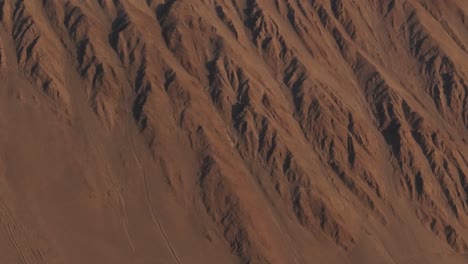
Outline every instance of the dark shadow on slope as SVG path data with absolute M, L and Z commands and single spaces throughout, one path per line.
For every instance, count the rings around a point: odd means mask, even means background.
M 158 5 L 156 9 L 156 15 L 159 22 L 163 18 L 168 15 L 169 11 L 174 3 L 175 3 L 175 0 L 165 0 L 163 4 Z
M 118 43 L 119 37 L 120 32 L 124 31 L 128 26 L 130 23 L 129 18 L 126 12 L 122 11 L 119 11 L 117 18 L 113 21 L 112 26 L 112 32 L 108 35 L 108 40 L 110 44 L 113 48 L 115 50 L 117 50 Z

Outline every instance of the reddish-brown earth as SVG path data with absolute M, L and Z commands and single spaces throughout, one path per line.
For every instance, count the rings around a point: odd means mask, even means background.
M 462 0 L 81 0 L 0 0 L 0 262 L 30 264 L 97 263 L 170 263 L 179 264 L 216 263 L 346 263 L 351 264 L 468 263 L 468 1 Z

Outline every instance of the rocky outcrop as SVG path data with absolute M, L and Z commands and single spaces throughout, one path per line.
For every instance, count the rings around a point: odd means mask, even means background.
M 34 98 L 47 124 L 57 124 L 58 138 L 78 149 L 76 157 L 64 157 L 59 161 L 44 159 L 55 166 L 70 164 L 61 172 L 89 171 L 96 176 L 86 178 L 73 194 L 79 197 L 105 197 L 120 218 L 116 225 L 107 213 L 106 201 L 79 204 L 80 216 L 87 219 L 111 219 L 108 228 L 124 228 L 125 251 L 119 241 L 109 246 L 125 255 L 119 261 L 147 260 L 149 245 L 164 245 L 157 249 L 167 255 L 166 261 L 181 263 L 202 263 L 204 256 L 194 256 L 180 238 L 187 231 L 188 240 L 201 246 L 218 244 L 222 257 L 242 263 L 310 263 L 315 262 L 342 263 L 356 252 L 365 252 L 363 238 L 373 237 L 393 263 L 426 262 L 425 256 L 440 254 L 449 258 L 467 253 L 468 149 L 467 7 L 462 1 L 355 1 L 243 0 L 51 1 L 0 0 L 0 76 L 11 89 L 21 89 L 22 95 Z M 75 251 L 58 245 L 66 238 L 51 232 L 50 252 L 42 250 L 36 259 L 47 263 L 72 258 Z M 18 204 L 6 204 L 8 208 L 23 204 L 33 217 L 46 204 L 16 197 Z M 39 187 L 62 199 L 65 194 L 45 175 L 41 176 L 53 187 Z M 104 161 L 88 159 L 89 164 L 80 163 L 83 158 L 95 155 Z M 25 121 L 32 110 L 18 108 Z M 1 223 L 9 227 L 13 218 L 8 215 Z M 55 120 L 53 113 L 64 113 L 67 118 Z M 105 173 L 100 172 L 105 160 L 110 160 Z M 2 99 L 10 109 L 9 93 Z M 6 126 L 11 136 L 16 126 Z M 45 149 L 42 142 L 31 148 Z M 41 223 L 52 217 L 45 213 Z M 25 80 L 32 88 L 17 81 Z M 414 255 L 401 254 L 406 249 Z M 29 264 L 29 254 L 22 261 Z

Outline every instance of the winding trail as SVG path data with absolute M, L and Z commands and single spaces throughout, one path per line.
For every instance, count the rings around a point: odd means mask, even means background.
M 26 264 L 34 263 L 43 264 L 47 264 L 43 254 L 39 248 L 31 242 L 31 240 L 27 233 L 23 227 L 10 211 L 8 207 L 0 200 L 0 224 L 4 227 L 10 241 L 12 245 L 15 249 L 18 255 L 19 259 L 21 259 L 21 263 Z
M 147 176 L 140 161 L 135 152 L 134 142 L 132 138 L 131 143 L 131 148 L 132 154 L 140 170 L 140 172 L 143 177 L 145 188 L 145 193 L 147 204 L 149 208 L 152 220 L 155 225 L 164 239 L 168 248 L 170 251 L 174 259 L 177 264 L 182 264 L 182 263 L 176 252 L 167 235 L 160 221 L 156 211 L 152 205 L 151 200 L 151 195 L 149 189 L 149 185 L 148 181 Z

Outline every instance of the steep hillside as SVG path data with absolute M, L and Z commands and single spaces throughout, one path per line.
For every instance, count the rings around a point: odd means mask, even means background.
M 313 263 L 348 264 L 468 263 L 468 1 L 459 0 L 115 0 L 0 0 L 0 262 L 5 263 L 173 263 L 177 264 L 218 263 Z

